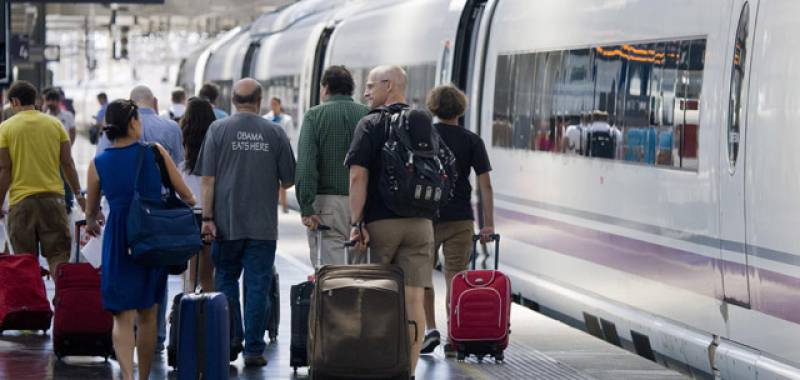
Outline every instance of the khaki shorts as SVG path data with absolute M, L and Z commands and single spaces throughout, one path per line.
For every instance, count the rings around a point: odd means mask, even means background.
M 434 227 L 435 244 L 434 251 L 434 265 L 437 255 L 435 254 L 441 246 L 444 260 L 443 267 L 445 274 L 450 274 L 449 278 L 460 272 L 468 269 L 470 261 L 473 245 L 472 238 L 474 234 L 474 224 L 473 220 L 464 220 L 462 221 L 457 221 L 437 223 Z
M 404 271 L 405 285 L 415 287 L 432 287 L 432 279 L 433 261 L 432 257 L 434 241 L 432 221 L 422 218 L 398 218 L 381 220 L 370 223 L 366 227 L 370 236 L 371 261 L 375 263 L 396 265 Z
M 64 195 L 49 193 L 30 195 L 11 207 L 7 219 L 9 238 L 16 254 L 37 254 L 41 247 L 41 254 L 47 259 L 51 273 L 55 273 L 56 265 L 69 261 L 71 239 L 69 229 L 69 223 L 65 208 Z

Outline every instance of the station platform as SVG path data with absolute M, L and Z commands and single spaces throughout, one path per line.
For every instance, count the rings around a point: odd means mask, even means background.
M 560 322 L 514 303 L 511 318 L 511 343 L 505 354 L 505 362 L 499 364 L 488 358 L 480 362 L 473 358 L 460 362 L 445 357 L 441 346 L 431 355 L 422 355 L 416 373 L 417 379 L 487 380 L 492 379 L 655 380 L 676 380 L 686 378 L 680 374 Z M 299 369 L 296 376 L 289 364 L 290 321 L 289 290 L 291 285 L 302 282 L 313 270 L 310 264 L 305 229 L 297 212 L 279 215 L 279 239 L 277 247 L 276 265 L 280 276 L 281 306 L 281 320 L 278 340 L 268 345 L 267 352 L 269 364 L 262 368 L 246 368 L 241 357 L 230 365 L 230 379 L 307 379 L 307 368 Z M 67 380 L 120 379 L 119 368 L 115 361 L 106 362 L 101 358 L 69 358 L 59 361 L 53 354 L 50 336 L 39 333 L 4 332 L 0 336 L 0 380 L 35 380 L 52 379 Z M 86 169 L 93 155 L 93 147 L 83 138 L 79 138 L 74 149 L 75 159 L 84 184 Z M 441 272 L 434 272 L 434 283 L 437 293 L 437 324 L 444 337 L 446 333 L 446 313 L 442 302 L 445 286 Z M 150 379 L 156 380 L 177 378 L 177 373 L 167 366 L 166 352 L 156 359 Z M 170 275 L 168 300 L 182 290 L 182 278 Z M 53 281 L 46 281 L 49 297 L 54 295 Z

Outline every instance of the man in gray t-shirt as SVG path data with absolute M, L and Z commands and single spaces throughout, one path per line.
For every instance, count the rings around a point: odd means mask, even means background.
M 231 350 L 239 353 L 244 338 L 244 358 L 246 366 L 265 366 L 267 361 L 263 354 L 266 345 L 264 339 L 266 317 L 270 311 L 269 297 L 264 296 L 271 293 L 272 275 L 276 247 L 278 187 L 289 188 L 293 185 L 295 161 L 286 133 L 279 125 L 259 117 L 262 89 L 257 81 L 247 78 L 234 85 L 233 103 L 237 111 L 233 116 L 216 121 L 209 127 L 194 173 L 202 176 L 203 216 L 203 235 L 206 240 L 216 238 L 212 250 L 212 257 L 216 269 L 215 288 L 226 295 L 232 315 L 231 326 Z M 239 301 L 239 278 L 243 269 L 245 273 L 245 317 L 243 330 Z

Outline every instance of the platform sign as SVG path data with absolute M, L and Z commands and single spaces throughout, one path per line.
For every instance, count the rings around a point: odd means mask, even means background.
M 10 11 L 10 0 L 0 0 L 0 85 L 4 85 L 9 83 L 11 74 L 10 53 L 10 38 L 11 34 Z

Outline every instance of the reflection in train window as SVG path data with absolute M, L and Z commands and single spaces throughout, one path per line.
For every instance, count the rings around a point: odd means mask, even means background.
M 289 75 L 285 76 L 274 77 L 261 82 L 264 89 L 264 95 L 262 99 L 262 105 L 261 109 L 264 114 L 270 112 L 270 102 L 273 97 L 278 97 L 281 101 L 281 106 L 284 112 L 291 116 L 295 121 L 295 128 L 298 127 L 299 100 L 300 84 L 300 79 L 299 75 Z M 287 131 L 291 136 L 292 131 Z
M 692 170 L 698 170 L 699 100 L 702 86 L 706 39 L 693 39 L 631 44 L 611 45 L 562 51 L 504 54 L 498 56 L 495 86 L 492 137 L 493 147 L 533 150 L 621 160 L 643 164 Z

